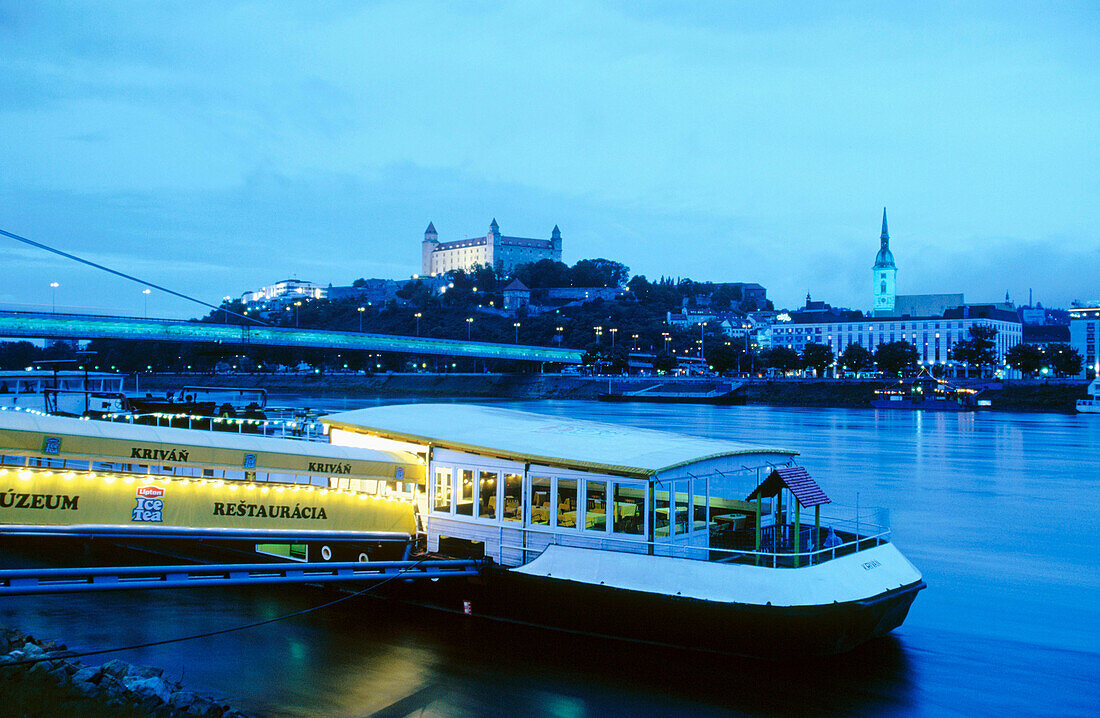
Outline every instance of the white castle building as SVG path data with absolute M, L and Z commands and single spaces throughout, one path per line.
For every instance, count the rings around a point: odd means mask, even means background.
M 485 236 L 440 243 L 433 222 L 428 225 L 422 244 L 422 276 L 434 275 L 460 269 L 468 271 L 476 265 L 489 265 L 499 273 L 509 273 L 518 265 L 548 259 L 560 262 L 562 257 L 562 240 L 559 228 L 555 224 L 550 239 L 540 239 L 505 236 L 500 233 L 498 224 L 494 217 Z

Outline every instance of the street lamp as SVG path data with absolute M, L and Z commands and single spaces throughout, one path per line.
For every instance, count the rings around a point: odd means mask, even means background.
M 50 283 L 51 291 L 51 298 L 52 304 L 51 309 L 52 313 L 56 313 L 56 291 L 59 286 L 58 282 L 55 281 Z
M 704 330 L 708 322 L 700 322 L 700 358 L 703 358 L 704 354 Z
M 595 326 L 594 329 L 596 337 L 597 345 L 601 342 L 603 327 L 601 326 Z
M 466 321 L 468 329 L 468 341 L 472 340 L 471 339 L 471 333 L 472 325 L 473 321 L 474 321 L 472 317 L 468 317 L 465 321 Z
M 144 296 L 144 308 L 145 318 L 148 319 L 148 297 L 151 291 L 148 287 L 141 292 Z
M 514 322 L 513 327 L 514 325 L 515 331 L 515 343 L 518 344 L 518 331 L 522 323 L 518 322 Z
M 295 325 L 297 329 L 299 326 L 299 309 L 301 305 L 301 301 L 294 301 L 295 311 Z
M 361 306 L 356 309 L 359 315 L 359 331 L 362 332 L 363 328 L 362 321 L 363 323 L 363 315 L 365 308 Z
M 564 327 L 558 326 L 556 329 L 556 342 L 559 346 L 562 344 L 564 337 Z
M 418 312 L 414 315 L 416 319 L 416 336 L 419 337 L 419 331 L 420 319 L 422 316 L 422 312 Z
M 671 339 L 669 332 L 662 332 L 665 347 L 664 348 L 665 353 L 668 354 L 669 352 L 669 346 Z
M 618 329 L 616 328 L 610 328 L 609 331 L 611 334 L 611 348 L 613 349 L 615 345 L 615 340 Z
M 634 351 L 638 351 L 638 344 L 639 334 L 635 333 L 633 334 L 632 335 L 633 345 L 633 349 Z

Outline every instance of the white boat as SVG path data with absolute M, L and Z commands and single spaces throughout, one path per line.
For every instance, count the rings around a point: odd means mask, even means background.
M 55 414 L 81 415 L 87 413 L 102 413 L 123 411 L 124 406 L 123 375 L 103 372 L 29 370 L 25 371 L 0 371 L 0 408 L 15 408 Z
M 430 553 L 457 557 L 482 556 L 493 559 L 486 579 L 477 583 L 439 583 L 431 599 L 453 610 L 583 632 L 752 655 L 785 656 L 839 653 L 901 625 L 916 594 L 926 586 L 919 571 L 891 544 L 885 523 L 838 511 L 796 459 L 796 451 L 470 405 L 418 404 L 363 409 L 323 417 L 334 444 L 416 453 L 427 463 L 428 489 L 419 499 L 421 525 Z
M 1100 414 L 1100 377 L 1092 381 L 1087 388 L 1087 392 L 1090 398 L 1077 400 L 1076 404 L 1076 408 L 1079 413 L 1095 413 Z

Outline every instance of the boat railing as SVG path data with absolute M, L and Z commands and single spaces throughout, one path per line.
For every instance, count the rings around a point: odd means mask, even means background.
M 793 541 L 772 546 L 761 541 L 761 549 L 675 543 L 667 540 L 651 541 L 625 536 L 595 537 L 567 534 L 546 529 L 527 527 L 501 527 L 496 560 L 503 565 L 516 562 L 506 560 L 505 553 L 522 555 L 522 563 L 528 562 L 543 552 L 548 545 L 571 546 L 626 553 L 643 554 L 724 563 L 735 563 L 775 568 L 795 568 L 813 565 L 888 543 L 890 539 L 890 529 L 872 524 L 861 528 L 858 533 L 832 529 L 836 540 L 825 546 L 828 527 L 802 524 L 800 528 L 800 551 L 793 550 Z M 506 534 L 514 536 L 517 530 L 523 535 L 520 543 L 508 543 Z M 782 524 L 783 535 L 793 536 L 793 524 Z
M 163 427 L 168 427 L 258 435 L 270 438 L 281 438 L 322 442 L 329 442 L 324 424 L 312 417 L 259 418 L 237 417 L 218 417 L 202 416 L 180 413 L 153 412 L 149 413 L 116 412 L 104 414 L 103 419 L 109 421 Z

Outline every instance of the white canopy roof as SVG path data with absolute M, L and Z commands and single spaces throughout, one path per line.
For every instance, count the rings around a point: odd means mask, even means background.
M 321 421 L 334 427 L 387 438 L 520 461 L 620 475 L 651 476 L 673 468 L 715 458 L 750 454 L 792 456 L 795 451 L 568 418 L 542 415 L 507 409 L 466 404 L 405 404 L 362 409 L 324 416 Z

